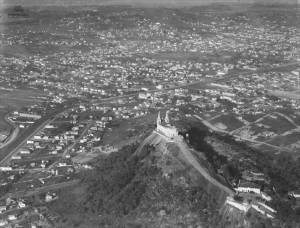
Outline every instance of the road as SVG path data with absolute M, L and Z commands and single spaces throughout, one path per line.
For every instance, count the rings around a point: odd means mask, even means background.
M 8 197 L 20 198 L 21 197 L 27 197 L 38 194 L 44 193 L 46 192 L 55 190 L 71 186 L 76 184 L 79 183 L 79 180 L 75 179 L 75 180 L 68 181 L 55 184 L 45 186 L 37 188 L 33 190 L 26 191 L 21 191 L 13 193 L 9 193 L 4 196 L 3 195 L 0 199 L 4 199 Z
M 152 93 L 159 92 L 163 92 L 176 89 L 189 87 L 194 85 L 201 84 L 206 84 L 216 82 L 221 82 L 224 80 L 228 80 L 228 76 L 237 76 L 251 74 L 262 72 L 266 72 L 271 71 L 282 68 L 283 67 L 291 66 L 295 66 L 299 65 L 299 62 L 293 62 L 291 63 L 287 63 L 277 66 L 260 68 L 254 71 L 250 70 L 239 72 L 229 73 L 225 74 L 224 77 L 220 78 L 213 79 L 209 78 L 204 78 L 201 80 L 196 81 L 179 85 L 172 86 L 168 88 L 159 89 L 155 89 L 147 91 L 147 92 Z M 139 91 L 131 94 L 112 97 L 100 99 L 87 100 L 85 101 L 90 102 L 96 104 L 100 104 L 104 102 L 108 102 L 117 99 L 127 98 L 132 97 L 137 95 L 141 92 Z M 170 84 L 171 84 L 175 83 L 174 82 L 173 80 Z
M 17 127 L 15 123 L 8 119 L 8 118 L 7 114 L 5 117 L 5 121 L 10 125 L 11 125 L 12 129 L 10 134 L 4 142 L 4 143 L 0 145 L 0 149 L 4 148 L 5 147 L 14 141 L 17 137 L 20 131 L 19 127 L 18 126 Z
M 79 137 L 69 146 L 67 146 L 67 147 L 63 152 L 61 156 L 64 157 L 65 157 L 70 150 L 80 141 L 87 132 L 92 126 L 95 123 L 92 121 L 88 123 L 83 131 Z M 49 170 L 54 167 L 54 166 L 58 164 L 59 161 L 57 161 L 55 162 L 48 167 L 47 170 Z
M 44 127 L 53 120 L 48 120 L 43 124 L 41 125 L 33 132 L 27 137 L 14 149 L 0 162 L 0 166 L 3 166 L 11 156 L 15 154 L 24 144 L 28 139 L 32 137 Z M 194 85 L 202 83 L 206 83 L 214 81 L 218 81 L 220 79 L 215 79 L 217 80 L 209 80 L 205 82 L 204 80 L 197 81 L 180 85 L 169 87 L 171 88 L 166 88 L 163 90 L 158 89 L 150 90 L 147 92 L 152 93 L 162 91 L 166 91 L 175 89 L 180 88 L 188 87 Z M 140 92 L 137 92 L 133 94 L 117 96 L 108 98 L 104 98 L 99 101 L 100 100 L 93 100 L 88 102 L 100 103 L 99 104 L 106 102 L 112 101 L 116 99 L 128 98 L 129 97 L 135 96 Z M 276 69 L 278 69 L 282 67 L 294 65 L 300 65 L 298 64 L 300 63 L 296 62 L 295 63 L 281 64 L 283 65 L 267 68 L 269 69 L 265 69 L 269 71 Z M 261 142 L 253 140 L 245 139 L 242 140 L 250 141 L 254 143 L 264 144 L 273 147 L 273 148 L 282 149 L 282 148 L 266 143 Z M 262 71 L 264 69 L 258 69 L 255 71 L 244 72 L 241 74 L 244 74 L 258 72 Z M 216 129 L 214 126 L 209 123 L 210 128 L 215 130 L 216 131 L 220 131 L 220 129 Z M 229 134 L 228 132 L 224 131 L 222 131 L 222 133 Z
M 178 138 L 174 140 L 176 144 L 180 149 L 180 150 L 183 154 L 188 162 L 201 174 L 204 178 L 212 184 L 226 192 L 228 194 L 232 196 L 235 192 L 231 189 L 218 181 L 213 177 L 210 174 L 206 169 L 202 167 L 191 152 L 190 149 L 182 139 L 178 137 Z
M 0 166 L 5 166 L 9 160 L 13 155 L 17 154 L 20 149 L 26 144 L 27 140 L 29 140 L 31 138 L 41 130 L 47 125 L 51 123 L 54 119 L 54 117 L 45 121 L 40 125 L 30 134 L 26 137 L 11 151 L 0 161 Z
M 296 128 L 300 127 L 299 126 L 299 125 L 294 122 L 295 121 L 291 119 L 291 118 L 284 114 L 277 112 L 273 112 L 276 114 L 284 118 L 288 121 Z
M 284 148 L 277 146 L 264 142 L 259 141 L 251 139 L 245 138 L 232 134 L 229 132 L 216 127 L 209 122 L 197 115 L 192 115 L 199 120 L 206 126 L 213 131 L 224 134 L 229 135 L 233 137 L 237 140 L 247 141 L 248 142 L 261 145 L 265 145 L 281 151 L 284 150 L 291 152 L 293 152 L 290 149 L 286 148 Z
M 22 141 L 18 141 L 18 137 L 16 140 L 16 145 L 6 145 L 8 146 L 2 148 L 2 152 L 1 150 L 0 153 L 4 153 L 6 154 L 4 158 L 0 161 L 0 166 L 4 166 L 12 156 L 16 154 L 20 148 L 21 148 L 26 144 L 27 140 L 31 139 L 32 137 L 40 131 L 47 125 L 54 121 L 59 115 L 67 110 L 74 108 L 74 106 L 70 107 L 72 108 L 68 107 L 66 109 L 66 107 L 62 110 L 57 109 L 52 112 L 48 118 L 44 117 L 36 122 L 37 126 L 31 126 L 33 128 L 35 128 L 22 139 L 19 139 Z M 23 133 L 28 133 L 26 131 L 30 131 L 30 127 L 29 128 L 25 129 L 25 132 L 23 132 L 20 136 L 20 137 L 24 136 Z M 40 124 L 39 121 L 42 121 Z M 12 148 L 9 147 L 13 146 L 12 147 Z M 42 119 L 44 118 L 45 120 Z
M 235 192 L 233 190 L 226 186 L 221 183 L 210 174 L 208 170 L 200 165 L 200 164 L 191 152 L 191 150 L 181 137 L 175 137 L 174 139 L 170 139 L 160 132 L 154 131 L 153 133 L 144 140 L 138 148 L 135 153 L 135 155 L 140 153 L 146 144 L 150 144 L 155 145 L 157 142 L 156 138 L 157 136 L 165 140 L 166 142 L 173 143 L 181 150 L 178 150 L 182 153 L 188 163 L 192 166 L 209 182 L 218 188 L 222 190 L 228 194 L 232 196 Z

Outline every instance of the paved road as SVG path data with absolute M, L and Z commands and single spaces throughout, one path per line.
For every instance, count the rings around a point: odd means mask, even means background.
M 9 120 L 7 115 L 5 116 L 5 120 L 10 126 L 11 124 L 12 130 L 12 131 L 5 141 L 4 142 L 4 143 L 0 145 L 0 149 L 4 148 L 5 147 L 14 141 L 17 137 L 20 131 L 19 127 L 13 122 Z
M 19 143 L 18 144 L 17 146 L 0 161 L 0 166 L 2 166 L 6 165 L 6 164 L 12 156 L 18 153 L 19 149 L 20 149 L 26 144 L 27 140 L 29 140 L 31 138 L 41 130 L 47 125 L 51 123 L 54 119 L 55 118 L 50 118 L 52 119 L 49 119 L 44 122 L 38 127 L 30 134 Z

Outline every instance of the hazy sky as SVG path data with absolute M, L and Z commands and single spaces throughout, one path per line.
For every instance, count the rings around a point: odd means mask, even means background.
M 189 6 L 190 5 L 199 5 L 218 2 L 233 2 L 237 3 L 239 2 L 243 3 L 262 2 L 267 2 L 274 3 L 272 2 L 288 3 L 299 4 L 300 0 L 0 0 L 0 5 L 4 6 L 5 5 L 14 5 L 18 4 L 26 6 L 27 5 L 34 5 L 38 6 L 47 5 L 104 5 L 109 4 L 109 5 L 113 4 L 140 5 L 138 4 L 147 5 L 167 5 L 174 6 L 178 5 L 182 6 L 185 5 Z

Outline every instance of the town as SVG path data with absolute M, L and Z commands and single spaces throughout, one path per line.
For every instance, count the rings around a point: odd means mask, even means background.
M 149 9 L 121 7 L 102 7 L 93 9 L 57 12 L 57 16 L 49 13 L 46 9 L 38 11 L 28 9 L 30 24 L 26 21 L 6 24 L 9 29 L 1 31 L 0 80 L 0 160 L 0 227 L 53 227 L 60 216 L 48 208 L 48 204 L 59 199 L 58 190 L 79 183 L 78 175 L 83 170 L 93 169 L 89 162 L 98 156 L 116 152 L 124 146 L 141 140 L 137 136 L 146 134 L 154 129 L 158 113 L 168 113 L 179 132 L 170 130 L 172 135 L 184 130 L 181 126 L 182 121 L 198 121 L 207 127 L 211 133 L 225 135 L 252 148 L 274 155 L 287 152 L 299 160 L 300 136 L 300 30 L 293 16 L 300 15 L 297 10 L 278 11 L 276 17 L 264 9 L 250 8 L 250 13 L 244 12 L 232 14 L 216 10 L 158 9 L 155 14 Z M 277 210 L 271 203 L 277 189 L 270 184 L 270 178 L 245 158 L 239 158 L 241 177 L 237 180 L 227 180 L 234 194 L 227 197 L 226 204 L 245 212 L 252 209 L 263 217 L 276 220 Z M 288 189 L 287 196 L 296 199 L 295 208 L 300 206 L 300 189 Z M 237 156 L 227 153 L 226 157 L 230 161 Z M 214 139 L 207 139 L 214 146 Z M 220 168 L 215 171 L 223 175 Z

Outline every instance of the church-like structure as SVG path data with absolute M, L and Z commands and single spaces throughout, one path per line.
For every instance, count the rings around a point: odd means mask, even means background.
M 169 115 L 169 111 L 167 111 L 165 116 L 164 123 L 162 123 L 162 118 L 161 120 L 160 111 L 158 114 L 157 120 L 157 124 L 156 131 L 171 139 L 175 138 L 174 137 L 178 136 L 178 132 L 176 128 L 170 124 Z

